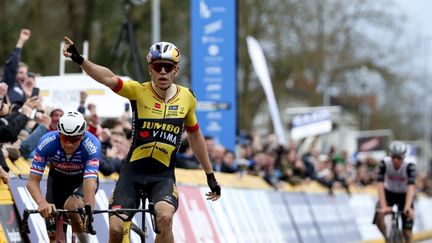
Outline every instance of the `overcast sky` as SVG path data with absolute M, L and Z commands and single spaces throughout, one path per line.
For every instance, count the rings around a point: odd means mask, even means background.
M 408 35 L 416 39 L 425 41 L 421 44 L 426 44 L 428 56 L 427 61 L 428 59 L 429 66 L 428 70 L 431 70 L 432 64 L 432 15 L 431 11 L 432 7 L 432 0 L 392 0 L 398 5 L 399 5 L 402 11 L 406 15 L 407 19 L 407 24 L 406 29 L 413 35 Z
M 413 31 L 420 33 L 422 32 L 432 34 L 432 16 L 431 12 L 432 6 L 432 1 L 428 0 L 394 0 L 401 8 L 406 14 L 409 19 L 409 22 L 413 24 L 411 26 Z

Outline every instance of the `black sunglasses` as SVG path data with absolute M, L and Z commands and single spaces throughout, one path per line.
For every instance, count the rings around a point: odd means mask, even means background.
M 172 71 L 172 70 L 177 66 L 171 63 L 153 63 L 150 65 L 153 70 L 157 72 L 161 72 L 162 70 L 162 68 L 168 73 Z
M 399 160 L 403 159 L 403 157 L 399 155 L 391 155 L 391 158 L 394 159 L 399 159 Z

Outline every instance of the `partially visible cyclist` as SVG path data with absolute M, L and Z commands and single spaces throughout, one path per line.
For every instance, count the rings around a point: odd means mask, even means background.
M 100 83 L 105 85 L 118 94 L 129 99 L 132 107 L 134 135 L 131 148 L 121 170 L 110 204 L 110 208 L 139 208 L 139 190 L 144 190 L 155 205 L 157 216 L 157 225 L 161 233 L 156 236 L 155 242 L 162 242 L 167 243 L 174 242 L 172 227 L 173 217 L 178 207 L 178 193 L 176 187 L 174 170 L 176 161 L 176 156 L 181 140 L 181 136 L 184 127 L 187 133 L 189 144 L 207 176 L 207 182 L 211 190 L 206 196 L 208 200 L 214 201 L 220 198 L 221 189 L 213 172 L 204 138 L 199 128 L 195 112 L 196 106 L 196 98 L 190 89 L 174 83 L 174 79 L 179 75 L 180 50 L 170 42 L 159 42 L 152 45 L 147 55 L 148 71 L 152 81 L 141 83 L 131 80 L 122 80 L 110 70 L 105 67 L 95 64 L 81 56 L 72 41 L 65 36 L 64 56 L 69 57 L 83 69 L 87 74 Z M 110 242 L 121 242 L 123 235 L 123 221 L 115 216 L 110 216 Z
M 415 194 L 415 190 L 416 168 L 415 164 L 405 161 L 405 155 L 407 151 L 407 146 L 404 142 L 398 141 L 392 141 L 389 145 L 389 155 L 382 160 L 379 165 L 377 188 L 378 195 L 377 212 L 375 215 L 374 222 L 385 237 L 386 237 L 386 226 L 384 220 L 384 215 L 391 213 L 391 207 L 395 204 L 397 204 L 399 209 L 403 211 L 402 218 L 403 234 L 406 242 L 408 243 L 412 242 L 412 229 L 414 221 L 414 213 L 413 202 Z
M 51 241 L 55 241 L 55 224 L 54 220 L 51 216 L 52 211 L 58 208 L 71 210 L 84 207 L 85 204 L 90 204 L 93 208 L 95 200 L 95 195 L 98 185 L 98 172 L 100 157 L 100 143 L 98 139 L 86 129 L 87 124 L 82 114 L 75 111 L 71 111 L 65 113 L 60 119 L 58 125 L 58 130 L 49 132 L 42 136 L 38 143 L 32 163 L 30 174 L 27 185 L 27 189 L 38 206 L 38 211 L 46 220 L 47 231 Z M 79 215 L 75 214 L 68 215 L 72 222 L 72 229 L 77 235 L 81 242 L 88 242 L 90 237 L 85 233 L 83 223 Z M 46 196 L 43 196 L 41 189 L 40 184 L 45 168 L 49 162 L 50 168 L 47 181 L 47 187 Z

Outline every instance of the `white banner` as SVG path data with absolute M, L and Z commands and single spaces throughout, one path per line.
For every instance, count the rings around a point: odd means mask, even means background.
M 256 39 L 252 37 L 248 36 L 247 39 L 247 44 L 250 57 L 255 71 L 264 89 L 266 95 L 275 132 L 281 145 L 286 145 L 286 141 L 278 107 L 276 102 L 267 65 L 262 49 Z
M 332 129 L 332 124 L 331 115 L 329 110 L 320 110 L 315 112 L 297 115 L 293 117 L 292 122 L 291 135 L 292 139 L 296 140 L 301 139 L 307 137 L 318 135 L 330 132 Z
M 86 91 L 88 94 L 85 105 L 92 103 L 96 105 L 96 112 L 101 117 L 120 117 L 125 110 L 125 103 L 130 103 L 127 99 L 118 95 L 106 86 L 99 83 L 87 75 L 79 74 L 69 74 L 61 76 L 54 76 L 36 77 L 36 86 L 40 88 L 40 96 L 42 96 L 44 104 L 45 105 L 51 108 L 60 108 L 64 110 L 77 110 L 80 102 L 80 91 Z M 123 80 L 127 80 L 130 78 L 122 77 Z

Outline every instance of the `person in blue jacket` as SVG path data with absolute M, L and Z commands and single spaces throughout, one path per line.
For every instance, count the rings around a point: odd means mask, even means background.
M 28 29 L 21 29 L 19 38 L 16 45 L 7 61 L 3 67 L 3 77 L 1 81 L 8 85 L 8 92 L 7 94 L 13 110 L 18 110 L 25 102 L 31 95 L 32 90 L 35 85 L 35 78 L 28 78 L 28 73 L 29 67 L 24 63 L 20 62 L 21 51 L 25 43 L 27 42 L 31 35 L 31 31 Z

